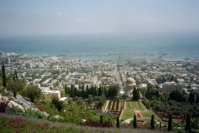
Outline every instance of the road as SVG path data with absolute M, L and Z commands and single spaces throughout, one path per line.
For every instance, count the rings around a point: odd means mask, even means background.
M 120 94 L 123 94 L 124 92 L 123 85 L 122 84 L 122 80 L 120 76 L 120 73 L 117 66 L 117 62 L 115 65 L 115 69 L 116 79 L 118 84 L 120 88 Z

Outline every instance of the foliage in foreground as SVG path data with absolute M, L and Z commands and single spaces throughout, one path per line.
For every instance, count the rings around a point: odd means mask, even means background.
M 111 122 L 107 122 L 107 121 L 101 124 L 101 123 L 94 121 L 90 120 L 86 120 L 83 125 L 87 126 L 96 127 L 113 127 L 113 124 Z
M 1 97 L 0 102 L 1 100 L 0 105 L 0 112 L 4 112 L 3 113 L 5 112 L 9 102 L 11 102 L 9 100 L 3 97 Z
M 72 127 L 51 127 L 49 123 L 39 124 L 41 123 L 32 123 L 22 119 L 23 118 L 18 117 L 18 118 L 11 119 L 5 118 L 0 118 L 0 128 L 2 132 L 17 132 L 15 133 L 24 132 L 36 132 L 38 133 L 43 132 L 41 133 L 46 132 L 44 133 L 58 132 L 77 133 L 85 133 L 90 131 L 85 131 L 80 129 L 76 129 Z

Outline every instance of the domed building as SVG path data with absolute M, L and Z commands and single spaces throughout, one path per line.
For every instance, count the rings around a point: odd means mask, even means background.
M 132 93 L 134 88 L 136 85 L 136 83 L 134 79 L 133 78 L 129 78 L 126 80 L 126 84 L 124 88 L 125 93 L 130 97 L 134 96 L 133 95 Z

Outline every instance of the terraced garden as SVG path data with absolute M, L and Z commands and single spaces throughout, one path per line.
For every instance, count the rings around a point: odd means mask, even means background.
M 125 101 L 121 100 L 113 100 L 108 103 L 108 108 L 109 112 L 120 112 L 124 107 Z
M 127 101 L 126 104 L 126 109 L 134 109 L 145 110 L 145 107 L 139 102 Z
M 146 109 L 142 103 L 138 101 L 132 101 L 116 100 L 109 100 L 111 101 L 106 101 L 104 107 L 105 111 L 106 109 L 110 112 L 115 113 L 119 113 L 122 109 L 124 112 L 122 114 L 121 118 L 122 120 L 126 120 L 130 118 L 133 118 L 134 116 L 134 114 L 136 114 L 138 118 L 142 118 L 151 119 L 151 115 L 153 115 L 153 114 L 150 110 L 146 110 Z M 156 117 L 155 115 L 155 120 L 160 120 Z M 137 112 L 134 112 L 135 111 Z

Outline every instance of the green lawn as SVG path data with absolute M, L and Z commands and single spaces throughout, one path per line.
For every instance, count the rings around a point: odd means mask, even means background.
M 141 103 L 139 102 L 133 102 L 129 101 L 127 102 L 126 103 L 126 109 L 137 109 L 144 110 L 145 109 Z
M 133 107 L 133 102 L 126 102 L 126 109 L 135 109 L 134 105 Z
M 142 116 L 145 118 L 151 119 L 151 116 L 154 114 L 151 112 L 144 112 L 146 113 L 142 113 Z M 155 120 L 160 120 L 155 116 L 154 116 Z
M 122 117 L 122 120 L 127 120 L 125 119 L 133 118 L 134 117 L 134 113 L 126 112 L 125 111 Z
M 145 110 L 145 107 L 139 102 L 138 101 L 138 105 L 141 110 Z
M 103 115 L 103 119 L 104 123 L 106 121 L 112 122 L 115 122 L 118 116 L 119 115 Z M 94 120 L 100 122 L 100 118 L 101 114 L 97 114 Z

